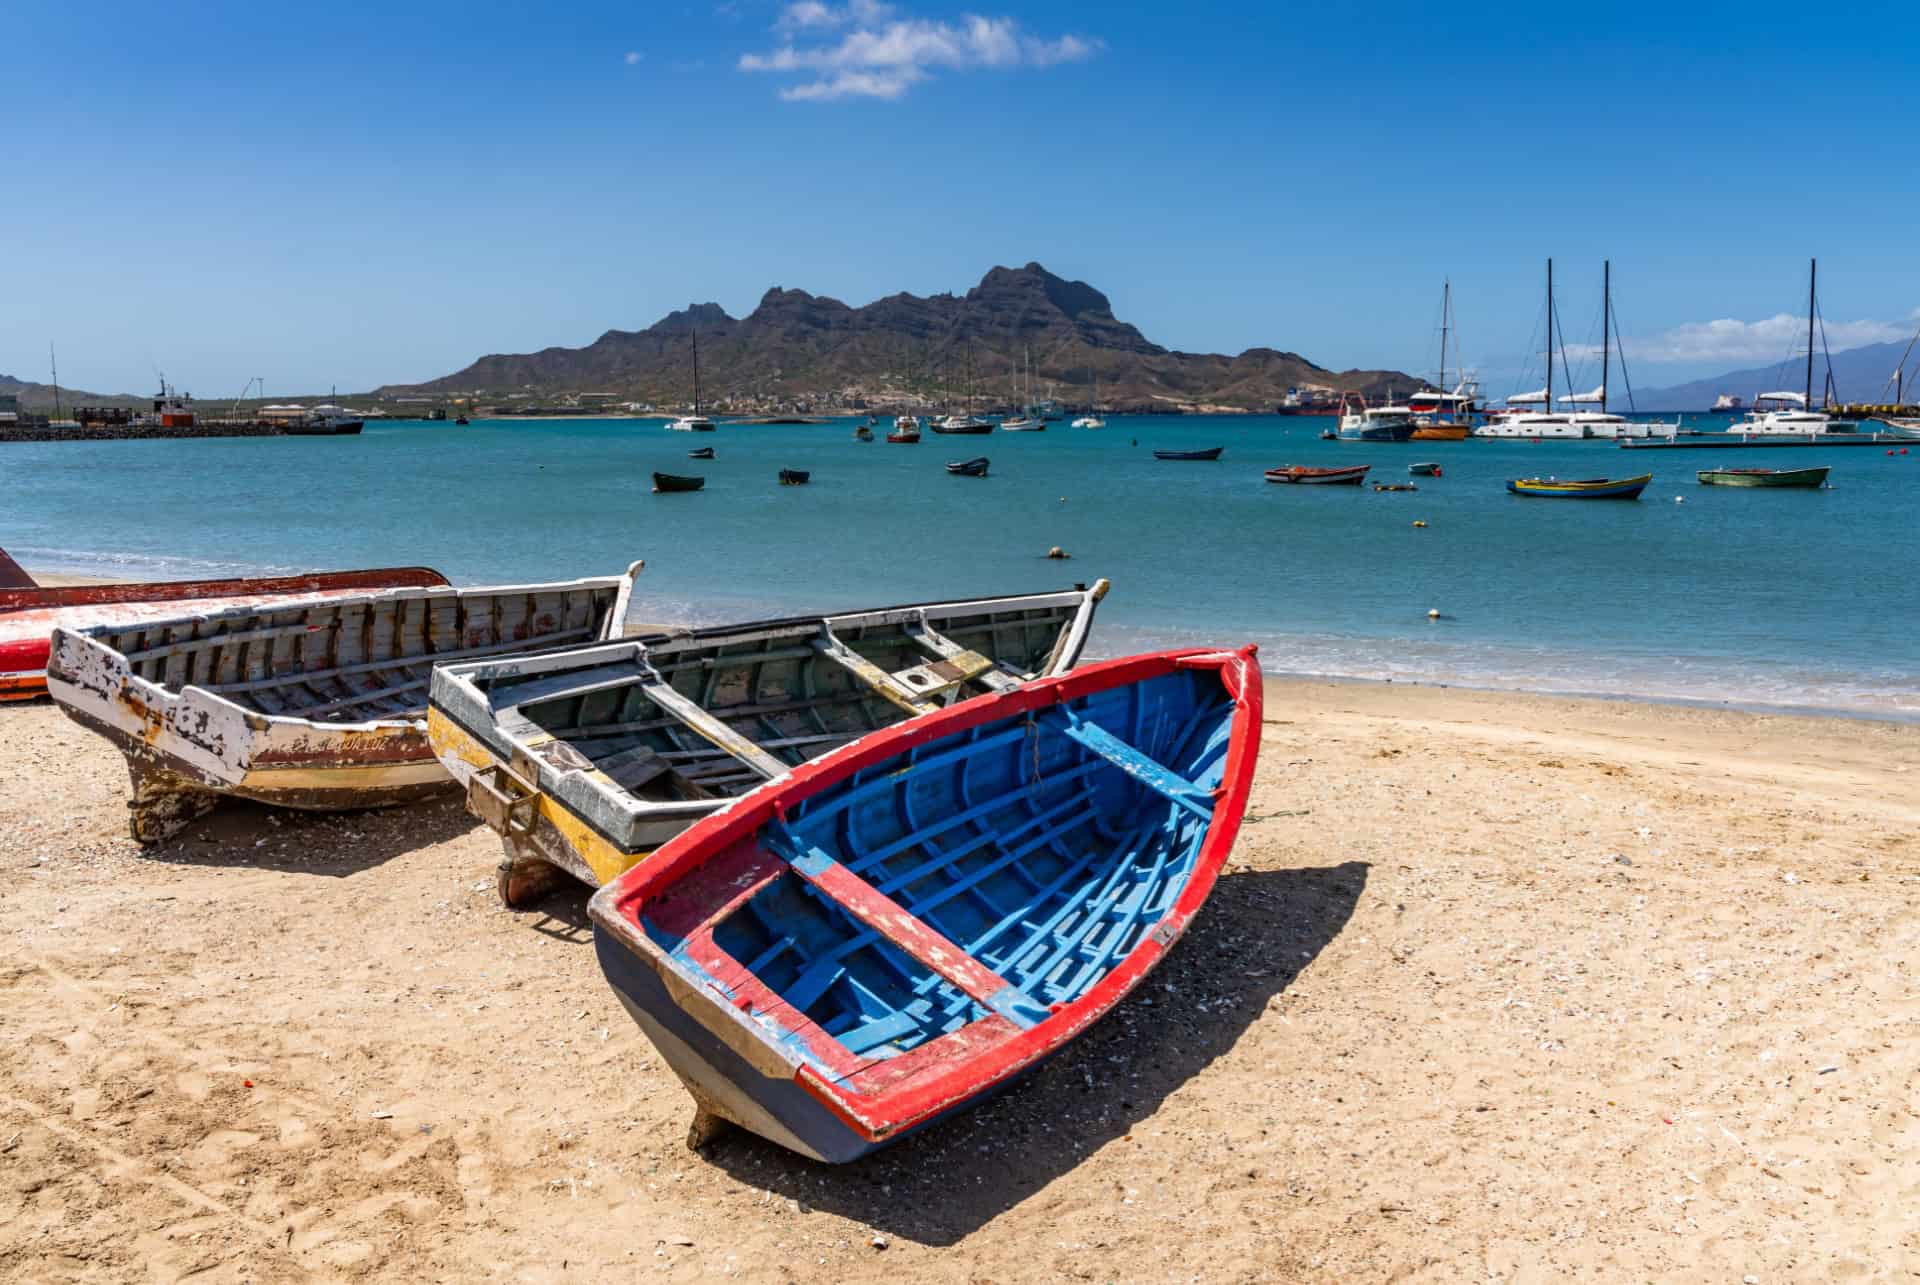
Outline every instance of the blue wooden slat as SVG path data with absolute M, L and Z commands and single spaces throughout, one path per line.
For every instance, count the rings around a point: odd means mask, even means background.
M 1167 768 L 1095 723 L 1078 719 L 1069 711 L 1061 710 L 1062 720 L 1055 725 L 1066 735 L 1119 767 L 1134 779 L 1201 817 L 1211 820 L 1211 792 Z

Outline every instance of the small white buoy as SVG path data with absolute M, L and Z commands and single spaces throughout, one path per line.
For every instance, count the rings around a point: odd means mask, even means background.
M 1053 546 L 1049 550 L 1046 556 L 1048 559 L 1059 560 L 1069 559 L 1069 555 L 1059 546 Z
M 1068 497 L 1064 496 L 1059 497 L 1060 502 L 1064 503 L 1068 502 Z
M 1440 611 L 1436 608 L 1430 608 L 1427 614 L 1429 619 L 1439 619 L 1441 615 Z
M 1684 503 L 1684 496 L 1676 496 L 1675 499 L 1676 504 Z

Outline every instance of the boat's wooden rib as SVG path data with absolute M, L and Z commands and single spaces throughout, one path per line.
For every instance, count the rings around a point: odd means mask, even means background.
M 143 844 L 171 838 L 225 794 L 285 807 L 324 810 L 370 807 L 408 801 L 454 784 L 426 741 L 424 715 L 432 670 L 448 660 L 498 660 L 620 635 L 639 562 L 621 576 L 544 585 L 473 589 L 397 589 L 354 597 L 249 607 L 79 631 L 54 630 L 48 688 L 68 715 L 112 740 L 126 756 L 133 780 L 132 831 Z
M 506 847 L 499 886 L 509 905 L 537 896 L 561 871 L 597 887 L 733 797 L 840 744 L 972 696 L 1012 690 L 1035 678 L 1070 671 L 1080 655 L 1106 582 L 1062 592 L 900 607 L 664 633 L 529 659 L 456 663 L 434 672 L 428 732 L 443 765 L 466 785 L 472 809 L 502 834 Z
M 695 1099 L 695 1145 L 726 1120 L 818 1161 L 848 1162 L 1003 1088 L 1084 1031 L 1134 989 L 1178 939 L 1209 894 L 1234 840 L 1250 791 L 1260 735 L 1261 687 L 1252 648 L 1234 652 L 1169 652 L 1100 663 L 878 730 L 774 781 L 695 826 L 596 894 L 590 906 L 599 961 L 611 985 Z

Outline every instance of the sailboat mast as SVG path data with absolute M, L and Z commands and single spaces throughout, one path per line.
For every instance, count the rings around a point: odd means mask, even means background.
M 1445 368 L 1449 327 L 1450 303 L 1450 280 L 1443 280 L 1442 341 L 1440 351 L 1440 366 L 1438 376 L 1439 391 L 1443 392 L 1447 391 L 1445 379 Z
M 1816 299 L 1817 259 L 1810 259 L 1808 326 L 1808 342 L 1805 383 L 1805 408 L 1811 410 L 1813 405 L 1811 400 L 1812 378 L 1814 359 L 1814 336 Z
M 55 420 L 61 420 L 65 418 L 61 408 L 60 393 L 57 371 L 57 361 L 55 355 L 54 344 L 50 341 L 49 346 L 51 379 L 53 388 L 55 405 Z
M 692 354 L 694 397 L 693 413 L 697 418 L 700 414 L 701 396 L 700 391 L 697 334 L 697 328 L 690 330 L 692 345 Z
M 1552 362 L 1554 353 L 1553 332 L 1553 262 L 1551 258 L 1547 259 L 1546 327 L 1546 403 L 1545 410 L 1549 415 L 1552 411 Z
M 1604 260 L 1603 265 L 1603 380 L 1601 390 L 1600 410 L 1603 414 L 1607 412 L 1611 334 L 1610 275 L 1610 260 Z

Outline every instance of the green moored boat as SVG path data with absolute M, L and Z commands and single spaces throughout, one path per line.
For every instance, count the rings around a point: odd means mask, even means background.
M 1830 470 L 1828 466 L 1799 469 L 1779 469 L 1757 468 L 1700 470 L 1696 476 L 1700 484 L 1718 486 L 1816 489 L 1825 485 Z

